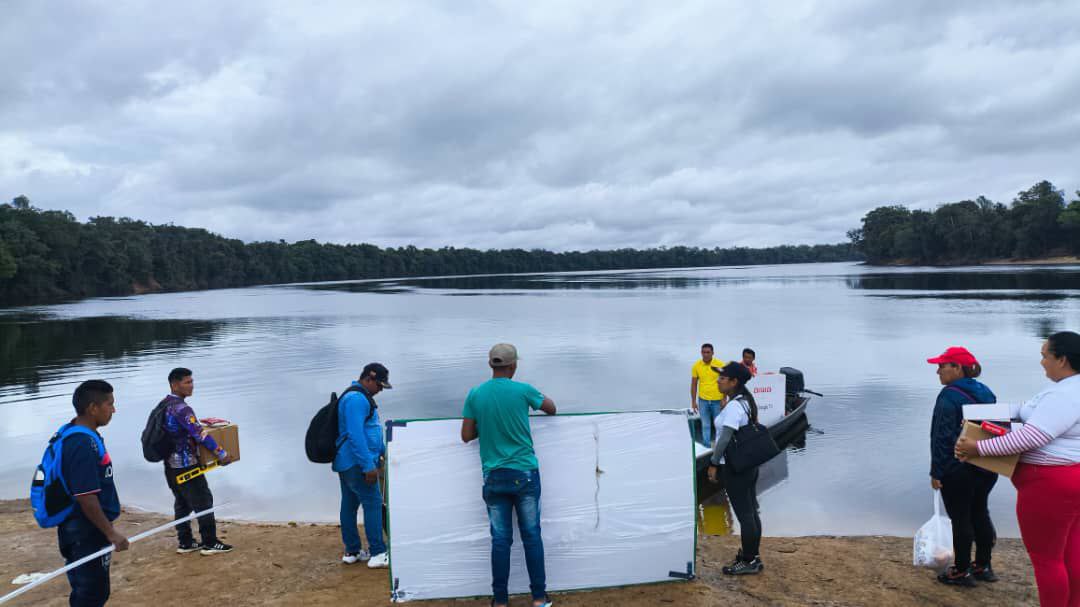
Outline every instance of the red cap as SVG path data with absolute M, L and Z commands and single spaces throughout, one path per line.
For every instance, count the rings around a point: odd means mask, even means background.
M 950 363 L 964 366 L 972 366 L 978 363 L 976 359 L 966 348 L 953 346 L 955 347 L 948 347 L 944 353 L 936 357 L 927 359 L 927 363 L 936 364 Z

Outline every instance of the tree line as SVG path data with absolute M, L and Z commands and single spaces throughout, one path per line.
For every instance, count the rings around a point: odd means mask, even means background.
M 70 212 L 36 209 L 24 195 L 0 206 L 0 306 L 83 297 L 124 295 L 149 291 L 177 291 L 302 282 L 401 277 L 629 269 L 847 261 L 859 258 L 851 242 L 829 245 L 790 245 L 762 248 L 722 248 L 674 247 L 556 252 L 537 249 L 482 250 L 451 247 L 435 249 L 410 246 L 381 248 L 371 244 L 334 244 L 312 241 L 245 242 L 216 235 L 204 229 L 152 224 L 127 218 L 95 217 L 80 223 Z
M 1007 205 L 983 197 L 940 205 L 933 211 L 915 210 L 899 205 L 877 207 L 863 217 L 861 228 L 849 231 L 848 235 L 857 252 L 863 255 L 868 263 L 899 263 L 941 265 L 972 263 L 1011 258 L 1028 259 L 1080 254 L 1080 191 L 1075 192 L 1077 199 L 1066 204 L 1065 193 L 1044 180 L 1021 192 Z

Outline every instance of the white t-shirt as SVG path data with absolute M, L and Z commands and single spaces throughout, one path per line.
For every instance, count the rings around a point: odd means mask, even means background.
M 1080 373 L 1054 383 L 1031 399 L 1020 405 L 1019 418 L 1025 423 L 1030 424 L 1054 438 L 1050 443 L 1034 451 L 1053 458 L 1063 459 L 1080 463 Z
M 749 424 L 749 417 L 747 413 L 749 406 L 745 401 L 743 397 L 740 396 L 728 402 L 714 418 L 714 426 L 717 430 L 718 435 L 721 428 L 725 426 L 737 430 L 743 426 Z M 725 462 L 722 455 L 718 463 L 724 464 Z

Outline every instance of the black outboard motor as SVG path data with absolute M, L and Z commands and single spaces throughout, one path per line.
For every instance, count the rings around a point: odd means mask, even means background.
M 791 367 L 780 367 L 779 372 L 785 376 L 786 382 L 785 393 L 789 396 L 796 396 L 805 390 L 805 386 L 803 373 L 799 370 Z

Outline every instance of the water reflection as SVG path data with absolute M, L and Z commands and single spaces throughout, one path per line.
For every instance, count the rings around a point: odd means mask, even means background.
M 1080 327 L 1080 300 L 1076 290 L 1028 291 L 1067 298 L 977 299 L 980 294 L 1014 296 L 1005 290 L 910 291 L 853 287 L 862 276 L 958 273 L 970 270 L 868 268 L 853 263 L 488 278 L 461 289 L 459 279 L 379 281 L 376 286 L 297 285 L 90 300 L 0 313 L 0 459 L 0 498 L 24 497 L 26 477 L 40 458 L 43 441 L 71 416 L 70 393 L 78 381 L 101 376 L 117 386 L 119 411 L 105 432 L 126 503 L 167 513 L 172 502 L 158 466 L 143 461 L 138 440 L 148 410 L 164 395 L 168 371 L 177 365 L 194 369 L 197 383 L 193 404 L 200 415 L 228 418 L 240 424 L 245 461 L 213 474 L 214 493 L 237 506 L 229 515 L 252 519 L 336 521 L 339 485 L 328 467 L 309 463 L 303 455 L 304 429 L 332 390 L 339 392 L 367 361 L 380 360 L 391 368 L 394 386 L 379 402 L 386 418 L 455 417 L 469 388 L 487 379 L 486 353 L 494 341 L 514 341 L 524 358 L 519 377 L 551 395 L 564 412 L 670 409 L 688 405 L 688 371 L 703 341 L 714 341 L 717 353 L 736 357 L 743 346 L 756 348 L 762 370 L 788 365 L 804 369 L 809 384 L 829 396 L 811 401 L 808 416 L 827 434 L 807 433 L 804 449 L 787 449 L 790 476 L 775 486 L 761 504 L 768 534 L 911 534 L 928 516 L 929 419 L 938 386 L 934 368 L 924 361 L 950 344 L 966 345 L 983 361 L 985 380 L 1003 402 L 1016 402 L 1037 393 L 1047 382 L 1037 359 L 1046 332 Z M 1000 483 L 991 496 L 991 508 L 1001 536 L 1016 536 L 1013 486 Z M 1029 269 L 971 269 L 980 285 L 1015 286 L 996 276 Z M 506 280 L 538 287 L 499 290 Z M 968 300 L 936 301 L 942 295 L 974 295 Z M 920 300 L 867 295 L 926 295 Z M 651 284 L 659 288 L 604 286 Z
M 848 287 L 854 289 L 881 290 L 963 291 L 972 290 L 1035 290 L 1039 291 L 1080 290 L 1080 272 L 1073 269 L 1035 270 L 1021 270 L 1011 269 L 1003 271 L 959 271 L 871 273 L 848 277 L 845 281 Z M 1053 295 L 1044 293 L 1036 295 L 1046 296 Z
M 598 290 L 681 290 L 718 286 L 745 286 L 753 283 L 770 282 L 781 284 L 803 283 L 823 281 L 823 276 L 778 275 L 746 277 L 747 268 L 732 267 L 719 270 L 715 268 L 643 271 L 595 272 L 548 274 L 487 275 L 376 280 L 303 284 L 295 286 L 305 289 L 321 291 L 341 291 L 359 293 L 401 293 L 421 291 L 434 292 L 442 291 L 447 295 L 505 295 L 523 291 Z
M 721 488 L 708 496 L 701 499 L 699 506 L 699 519 L 701 532 L 707 535 L 730 535 L 735 532 L 736 521 L 726 494 Z M 788 463 L 788 451 L 784 450 L 776 457 L 762 465 L 759 469 L 759 478 L 757 486 L 757 497 L 762 497 L 788 479 L 789 474 Z M 767 521 L 763 521 L 763 525 L 767 525 Z
M 584 275 L 561 276 L 543 275 L 530 276 L 514 275 L 500 275 L 407 279 L 388 281 L 354 282 L 304 285 L 304 288 L 319 290 L 334 290 L 352 292 L 399 293 L 419 290 L 488 291 L 537 291 L 603 289 L 619 290 L 634 289 L 682 289 L 715 283 L 721 280 L 711 277 L 692 277 L 650 276 L 646 274 L 608 275 Z M 737 279 L 724 282 L 739 282 Z
M 206 320 L 139 319 L 122 317 L 99 317 L 60 319 L 37 314 L 0 315 L 0 386 L 22 385 L 27 392 L 34 392 L 43 381 L 66 372 L 70 365 L 90 359 L 107 360 L 158 350 L 170 351 L 211 342 L 224 323 L 220 321 Z
M 1025 319 L 1024 324 L 1029 327 L 1034 335 L 1044 339 L 1057 332 L 1066 330 L 1063 320 L 1059 315 L 1052 317 L 1042 317 L 1031 319 Z
M 897 294 L 871 294 L 876 297 L 906 300 L 972 300 L 995 301 L 1059 301 L 1071 299 L 1080 299 L 1080 293 L 1076 294 L 1031 292 L 1015 293 L 997 293 L 981 291 L 967 291 L 969 292 L 943 293 Z
M 719 492 L 701 503 L 699 507 L 700 532 L 706 535 L 714 535 L 725 536 L 734 534 L 735 522 L 734 515 L 725 493 Z

